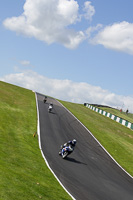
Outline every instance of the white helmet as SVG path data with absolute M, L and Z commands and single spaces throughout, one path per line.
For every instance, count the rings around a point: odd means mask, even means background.
M 72 141 L 72 145 L 73 143 L 75 146 L 76 142 L 76 139 L 73 139 Z

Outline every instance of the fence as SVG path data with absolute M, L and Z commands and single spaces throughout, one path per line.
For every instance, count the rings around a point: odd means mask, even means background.
M 131 129 L 132 131 L 133 129 L 133 123 L 130 122 L 117 116 L 107 112 L 103 110 L 91 105 L 86 103 L 86 107 L 87 107 L 91 109 L 96 112 L 98 112 L 98 113 L 103 115 L 121 124 Z

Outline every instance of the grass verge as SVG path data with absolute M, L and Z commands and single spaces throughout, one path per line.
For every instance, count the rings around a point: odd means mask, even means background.
M 39 148 L 37 134 L 34 138 L 33 135 L 36 132 L 37 126 L 35 94 L 29 90 L 24 89 L 10 84 L 5 83 L 0 81 L 0 144 L 1 159 L 0 162 L 0 200 L 35 200 L 39 199 L 46 200 L 71 200 L 70 196 L 67 194 L 54 177 L 50 171 L 47 167 L 43 159 Z

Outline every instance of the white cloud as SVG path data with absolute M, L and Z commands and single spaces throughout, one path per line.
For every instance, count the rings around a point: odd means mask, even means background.
M 112 49 L 113 50 L 125 52 L 133 55 L 133 23 L 129 23 L 125 21 L 124 21 L 120 23 L 114 23 L 113 25 L 107 26 L 103 29 L 92 39 L 91 38 L 91 43 L 96 44 L 100 44 L 104 46 L 106 48 Z
M 90 1 L 86 1 L 84 4 L 83 12 L 84 10 L 85 12 L 85 14 L 83 16 L 87 19 L 91 21 L 92 20 L 92 16 L 95 14 L 95 10 L 94 6 L 92 6 Z
M 129 96 L 123 96 L 117 95 L 101 88 L 101 87 L 91 85 L 87 83 L 83 82 L 77 83 L 79 82 L 74 82 L 70 80 L 63 80 L 51 79 L 41 75 L 37 74 L 37 73 L 30 70 L 31 71 L 24 71 L 20 73 L 6 75 L 6 76 L 0 78 L 0 80 L 13 84 L 29 89 L 54 97 L 59 99 L 76 103 L 86 103 L 84 102 L 90 103 L 94 103 L 106 105 L 114 107 L 122 108 L 126 110 L 128 108 L 130 112 L 132 112 L 133 114 L 133 97 Z
M 15 31 L 19 34 L 21 34 L 25 35 L 29 37 L 34 37 L 39 40 L 41 40 L 49 44 L 56 42 L 61 44 L 68 48 L 74 49 L 75 48 L 85 39 L 85 36 L 82 30 L 76 31 L 72 29 L 70 29 L 70 25 L 72 25 L 79 21 L 81 18 L 79 12 L 79 6 L 76 0 L 26 0 L 24 7 L 23 6 L 24 11 L 21 15 L 17 17 L 13 17 L 5 19 L 3 23 L 6 28 Z M 85 8 L 84 8 L 86 13 L 85 16 L 88 19 L 90 19 L 94 13 L 94 10 L 92 6 L 91 6 L 89 2 L 85 2 Z
M 88 38 L 93 37 L 91 36 L 93 32 L 99 31 L 103 26 L 102 24 L 97 24 L 97 25 L 92 27 L 91 25 L 85 32 Z M 91 42 L 94 43 L 94 41 L 92 42 L 92 39 L 90 39 Z
M 77 23 L 81 23 L 83 18 L 87 20 L 91 21 L 93 16 L 95 13 L 95 9 L 91 2 L 92 1 L 85 1 L 83 7 L 83 12 L 81 15 L 80 11 L 78 1 L 74 0 L 26 0 L 23 7 L 24 11 L 20 16 L 8 18 L 3 21 L 3 25 L 8 29 L 14 31 L 18 34 L 24 35 L 28 37 L 33 37 L 44 42 L 48 44 L 57 43 L 61 44 L 67 48 L 73 49 L 77 48 L 79 44 L 87 38 L 92 38 L 88 41 L 92 44 L 101 44 L 106 48 L 114 50 L 128 53 L 133 55 L 133 23 L 129 23 L 125 21 L 118 23 L 114 23 L 103 28 L 102 29 L 100 23 L 94 27 L 89 27 L 86 31 L 80 30 L 73 30 L 71 25 L 75 25 Z M 99 28 L 101 28 L 100 30 L 101 31 L 97 32 Z M 94 32 L 95 36 L 93 37 Z
M 20 64 L 24 66 L 29 66 L 30 65 L 30 61 L 26 60 L 22 60 L 21 62 L 20 60 Z

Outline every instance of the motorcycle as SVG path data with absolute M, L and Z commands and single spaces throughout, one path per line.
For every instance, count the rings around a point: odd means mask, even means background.
M 67 157 L 68 155 L 72 153 L 74 149 L 69 145 L 69 146 L 62 147 L 61 145 L 61 149 L 60 147 L 61 151 L 59 151 L 59 155 L 61 155 L 63 159 Z
M 46 103 L 47 99 L 44 99 L 44 103 Z
M 43 101 L 45 104 L 47 100 L 47 99 L 46 95 Z
M 53 103 L 49 104 L 48 111 L 49 112 L 51 112 L 53 108 L 53 104 L 51 104 Z

